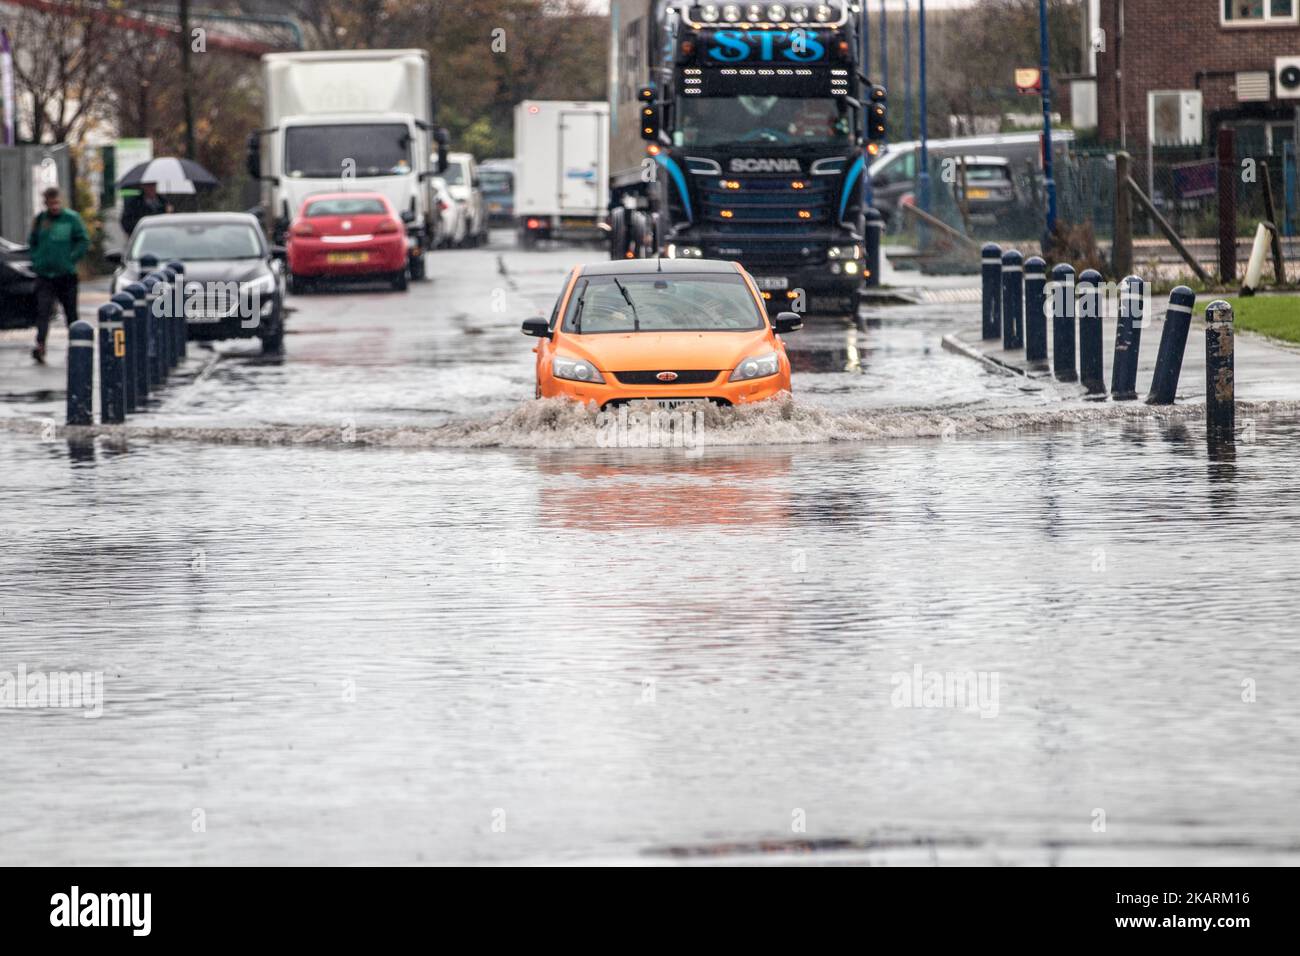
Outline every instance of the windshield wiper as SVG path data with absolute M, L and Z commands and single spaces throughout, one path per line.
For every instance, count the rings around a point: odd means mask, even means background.
M 617 277 L 612 277 L 622 296 L 631 308 L 634 322 L 634 331 L 639 333 L 639 319 L 636 307 L 626 288 Z
M 573 328 L 574 334 L 581 334 L 581 317 L 582 311 L 585 305 L 585 295 L 590 282 L 584 282 L 583 288 L 576 305 L 573 320 Z

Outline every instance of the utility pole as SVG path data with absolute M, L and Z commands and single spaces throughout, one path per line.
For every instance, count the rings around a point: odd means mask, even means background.
M 928 167 L 927 129 L 928 125 L 926 68 L 927 62 L 925 19 L 925 0 L 919 0 L 918 18 L 919 22 L 918 34 L 919 56 L 919 123 L 920 127 L 919 184 L 919 200 L 922 211 L 930 213 L 930 177 Z
M 1043 241 L 1044 253 L 1048 249 L 1055 232 L 1057 216 L 1057 204 L 1056 187 L 1053 175 L 1053 156 L 1051 114 L 1050 69 L 1047 0 L 1039 0 L 1040 38 L 1040 68 L 1041 96 L 1043 116 L 1043 163 L 1046 198 L 1046 226 Z
M 909 0 L 903 0 L 903 59 L 904 115 L 907 141 L 915 140 L 912 106 L 912 87 L 910 5 Z
M 194 160 L 196 151 L 195 145 L 191 62 L 190 9 L 189 0 L 180 0 L 179 8 L 180 28 L 180 48 L 185 139 L 185 155 L 187 159 Z
M 880 39 L 880 55 L 881 59 L 880 74 L 880 85 L 889 89 L 887 42 L 887 19 L 885 5 L 885 0 L 880 0 L 880 21 L 879 25 Z

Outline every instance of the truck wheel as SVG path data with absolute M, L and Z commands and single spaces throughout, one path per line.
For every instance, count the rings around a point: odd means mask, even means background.
M 407 291 L 408 287 L 408 282 L 406 270 L 402 269 L 394 273 L 390 281 L 393 289 L 399 292 Z
M 409 259 L 409 266 L 410 278 L 414 280 L 423 280 L 426 276 L 426 266 L 425 255 L 422 251 L 419 256 Z M 405 281 L 402 287 L 405 288 Z
M 536 244 L 536 237 L 534 232 L 522 226 L 519 233 L 519 245 L 526 250 L 530 250 L 534 248 Z
M 646 217 L 647 232 L 646 237 L 646 251 L 645 256 L 648 258 L 657 257 L 660 253 L 661 220 L 659 212 L 651 212 Z
M 625 256 L 628 245 L 628 233 L 627 210 L 620 205 L 612 210 L 610 214 L 609 255 L 611 260 L 621 259 Z
M 647 245 L 646 241 L 647 223 L 647 215 L 639 210 L 633 210 L 629 217 L 629 247 L 635 258 L 645 258 Z

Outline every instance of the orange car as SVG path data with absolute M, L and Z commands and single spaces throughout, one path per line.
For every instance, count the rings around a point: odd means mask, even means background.
M 785 311 L 769 321 L 760 293 L 750 276 L 734 262 L 709 260 L 645 259 L 602 262 L 573 268 L 550 319 L 536 318 L 524 321 L 522 332 L 541 339 L 536 349 L 537 397 L 565 396 L 601 407 L 645 398 L 673 406 L 694 400 L 730 404 L 759 401 L 790 389 L 790 363 L 780 336 L 803 327 L 799 314 Z

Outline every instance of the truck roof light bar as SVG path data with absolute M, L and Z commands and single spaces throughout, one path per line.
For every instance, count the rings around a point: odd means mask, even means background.
M 849 16 L 848 4 L 840 2 L 816 3 L 706 3 L 690 5 L 681 12 L 687 25 L 697 30 L 720 26 L 798 26 L 805 24 L 834 27 L 846 25 Z

